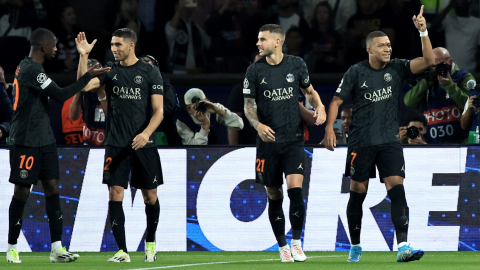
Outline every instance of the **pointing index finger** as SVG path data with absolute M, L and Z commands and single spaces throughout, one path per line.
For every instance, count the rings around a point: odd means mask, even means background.
M 418 17 L 423 16 L 424 6 L 425 5 L 422 5 L 419 13 Z

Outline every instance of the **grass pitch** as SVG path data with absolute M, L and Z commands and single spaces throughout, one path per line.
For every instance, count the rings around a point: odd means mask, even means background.
M 280 263 L 278 252 L 166 252 L 157 254 L 158 260 L 153 263 L 144 263 L 143 258 L 143 252 L 130 252 L 131 263 L 106 263 L 107 259 L 113 256 L 114 252 L 99 252 L 97 253 L 80 253 L 80 258 L 74 263 L 49 263 L 49 253 L 21 253 L 22 264 L 7 264 L 4 253 L 0 253 L 2 260 L 0 264 L 0 269 L 30 269 L 41 270 L 46 269 L 50 270 L 59 269 L 97 269 L 101 270 L 118 269 L 168 269 L 172 268 L 189 269 L 267 269 L 279 270 L 284 269 L 348 269 L 363 270 L 386 269 L 390 270 L 399 269 L 480 269 L 480 254 L 473 252 L 427 252 L 420 261 L 401 263 L 396 263 L 396 252 L 363 252 L 362 263 L 347 263 L 348 252 L 306 252 L 309 259 L 302 263 Z

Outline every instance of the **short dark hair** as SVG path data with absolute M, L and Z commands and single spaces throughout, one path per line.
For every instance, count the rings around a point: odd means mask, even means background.
M 414 110 L 410 112 L 405 119 L 404 126 L 408 126 L 410 122 L 415 121 L 421 122 L 425 127 L 428 125 L 428 122 L 425 116 L 422 112 L 415 110 Z
M 153 56 L 149 55 L 143 55 L 139 58 L 148 58 L 154 62 L 157 67 L 159 66 L 158 62 Z
M 116 30 L 112 33 L 112 38 L 113 36 L 120 37 L 126 39 L 126 38 L 131 39 L 136 45 L 137 41 L 137 37 L 136 32 L 129 28 L 121 28 Z
M 285 36 L 285 33 L 283 29 L 280 25 L 276 24 L 264 24 L 259 30 L 259 32 L 268 31 L 271 33 L 275 33 L 279 34 L 283 36 Z
M 31 35 L 30 42 L 31 46 L 36 46 L 40 47 L 44 45 L 48 42 L 52 40 L 55 40 L 56 38 L 55 34 L 51 31 L 47 29 L 43 28 L 37 28 Z
M 90 68 L 97 64 L 98 62 L 99 66 L 96 68 L 100 68 L 98 69 L 102 68 L 102 64 L 96 59 L 88 59 L 87 65 L 89 69 Z
M 348 105 L 344 105 L 341 110 L 342 111 L 345 109 L 352 109 L 353 111 L 353 104 L 346 104 Z
M 368 34 L 366 38 L 366 45 L 368 48 L 375 37 L 383 37 L 387 36 L 388 37 L 384 32 L 380 31 L 373 31 Z

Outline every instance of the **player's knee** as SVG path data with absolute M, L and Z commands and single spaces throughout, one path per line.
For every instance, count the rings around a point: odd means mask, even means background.
M 297 188 L 292 188 L 287 190 L 288 196 L 289 197 L 291 202 L 293 203 L 302 204 L 303 202 L 302 188 L 296 187 Z
M 50 197 L 50 196 L 59 194 L 59 180 L 53 179 L 49 180 L 46 180 L 42 181 L 42 186 L 44 190 L 45 196 L 46 197 Z
M 267 187 L 268 198 L 271 200 L 279 200 L 283 199 L 283 195 L 282 188 L 281 186 L 276 186 L 274 187 Z
M 109 189 L 109 200 L 112 201 L 123 201 L 124 190 L 123 187 L 117 186 L 110 186 Z
M 14 193 L 13 197 L 14 197 L 18 200 L 25 202 L 27 201 L 30 194 L 30 185 L 20 184 L 16 184 L 15 186 Z
M 352 191 L 358 193 L 367 193 L 368 189 L 368 181 L 363 182 L 359 182 L 357 181 L 351 180 L 350 185 L 350 191 Z

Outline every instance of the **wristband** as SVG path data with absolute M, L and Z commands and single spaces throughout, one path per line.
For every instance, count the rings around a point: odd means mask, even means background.
M 98 97 L 98 100 L 101 101 L 105 101 L 107 98 L 106 94 L 104 98 L 102 98 Z
M 428 30 L 427 29 L 423 32 L 419 31 L 420 35 L 420 37 L 423 37 L 428 36 Z

